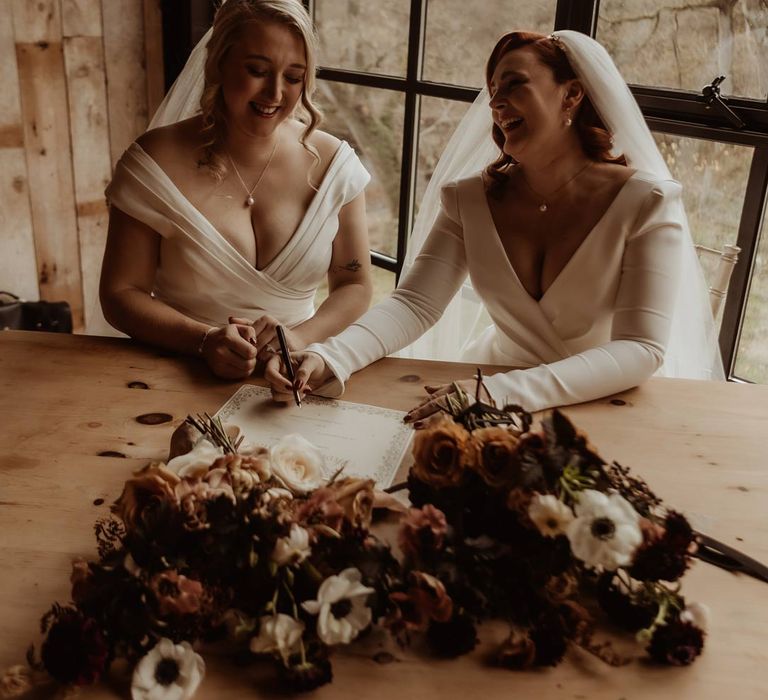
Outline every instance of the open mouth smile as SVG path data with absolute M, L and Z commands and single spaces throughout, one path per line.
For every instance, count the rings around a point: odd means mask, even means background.
M 281 107 L 279 106 L 272 106 L 262 105 L 252 101 L 248 103 L 254 113 L 262 117 L 271 117 L 275 115 Z
M 501 129 L 505 132 L 509 132 L 515 130 L 525 121 L 521 118 L 512 118 L 500 122 L 499 125 Z

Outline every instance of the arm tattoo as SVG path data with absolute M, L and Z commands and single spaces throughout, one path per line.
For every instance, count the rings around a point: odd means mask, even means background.
M 362 267 L 361 263 L 357 259 L 353 259 L 345 265 L 339 265 L 334 268 L 337 271 L 343 271 L 358 272 Z

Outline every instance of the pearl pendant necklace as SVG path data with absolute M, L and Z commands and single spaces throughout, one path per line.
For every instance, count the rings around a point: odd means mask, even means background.
M 243 187 L 247 195 L 244 205 L 247 209 L 254 205 L 255 201 L 253 194 L 258 187 L 266 173 L 272 161 L 277 149 L 279 143 L 279 139 L 276 141 L 268 159 L 253 187 L 249 190 L 240 173 L 230 153 L 227 150 L 227 155 L 234 171 Z
M 541 213 L 546 212 L 548 209 L 546 202 L 542 202 L 539 206 L 538 208 Z

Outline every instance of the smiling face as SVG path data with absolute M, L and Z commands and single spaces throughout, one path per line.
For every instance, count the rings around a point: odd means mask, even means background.
M 529 46 L 523 46 L 507 53 L 500 59 L 493 72 L 489 87 L 491 98 L 490 103 L 493 119 L 504 135 L 503 152 L 521 163 L 532 154 L 540 155 L 553 151 L 566 135 L 565 119 L 574 81 L 558 83 L 551 69 L 541 62 L 534 50 Z
M 230 127 L 239 129 L 249 135 L 262 137 L 271 136 L 282 122 L 291 117 L 304 89 L 307 66 L 306 49 L 302 37 L 284 25 L 273 22 L 249 22 L 243 29 L 240 38 L 228 51 L 221 65 L 221 83 L 222 95 Z

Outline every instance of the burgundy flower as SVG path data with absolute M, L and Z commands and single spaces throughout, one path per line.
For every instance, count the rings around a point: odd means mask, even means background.
M 496 665 L 513 670 L 522 670 L 530 668 L 533 664 L 536 656 L 536 648 L 534 643 L 526 632 L 513 631 L 508 638 L 498 649 L 493 660 Z
M 668 581 L 675 581 L 683 575 L 689 565 L 692 554 L 696 547 L 695 534 L 687 520 L 682 514 L 671 511 L 664 521 L 663 528 L 650 530 L 643 527 L 644 542 L 635 554 L 635 558 L 629 573 L 634 579 L 653 581 L 661 580 Z
M 57 611 L 41 650 L 42 663 L 49 674 L 55 679 L 66 684 L 89 685 L 98 681 L 105 669 L 108 656 L 108 648 L 101 630 L 94 619 L 85 617 L 77 609 L 65 608 Z
M 313 690 L 332 681 L 332 667 L 326 652 L 319 650 L 313 653 L 309 648 L 303 661 L 298 654 L 291 656 L 287 665 L 279 663 L 277 668 L 280 680 L 284 690 L 288 692 L 305 692 Z
M 468 653 L 476 646 L 478 640 L 475 626 L 470 616 L 464 613 L 460 613 L 453 616 L 446 622 L 433 621 L 430 625 L 427 634 L 427 639 L 433 651 L 441 657 L 452 658 Z
M 553 610 L 549 610 L 544 612 L 529 630 L 530 637 L 535 647 L 535 666 L 555 666 L 561 661 L 567 648 L 568 630 L 564 620 L 560 614 Z
M 444 622 L 450 619 L 453 611 L 453 603 L 441 581 L 435 577 L 420 571 L 415 571 L 410 574 L 410 585 L 407 591 L 392 592 L 389 597 L 395 607 L 386 623 L 387 627 L 396 635 L 413 630 L 424 630 L 431 621 Z
M 672 665 L 681 666 L 690 665 L 702 651 L 704 642 L 704 632 L 693 624 L 686 622 L 682 622 L 678 619 L 658 626 L 654 632 L 647 650 L 650 657 L 657 662 Z
M 408 557 L 417 558 L 424 554 L 436 551 L 442 548 L 447 530 L 447 522 L 444 513 L 430 504 L 426 504 L 421 509 L 411 508 L 408 514 L 401 521 L 401 528 L 398 535 L 398 543 L 403 553 Z

